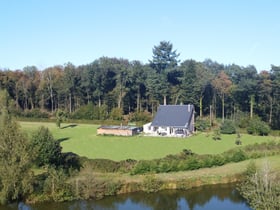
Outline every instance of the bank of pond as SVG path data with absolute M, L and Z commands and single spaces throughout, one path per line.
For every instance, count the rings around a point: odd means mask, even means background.
M 51 209 L 60 210 L 127 210 L 132 210 L 130 209 L 139 210 L 177 210 L 181 209 L 190 210 L 215 210 L 222 209 L 233 210 L 237 209 L 242 210 L 249 210 L 251 209 L 236 189 L 236 184 L 230 183 L 232 184 L 221 184 L 198 187 L 187 190 L 166 190 L 154 193 L 139 192 L 119 195 L 109 196 L 100 200 L 83 200 L 59 203 L 51 202 L 32 204 L 18 203 L 5 206 L 0 206 L 0 210 L 14 210 L 18 209 L 25 210 L 47 210 Z

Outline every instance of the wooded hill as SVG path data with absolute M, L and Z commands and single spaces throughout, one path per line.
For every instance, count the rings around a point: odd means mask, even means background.
M 213 116 L 224 118 L 236 118 L 238 113 L 246 114 L 251 117 L 258 116 L 264 121 L 270 124 L 273 129 L 280 129 L 280 66 L 272 65 L 270 70 L 258 72 L 253 65 L 245 67 L 234 64 L 226 65 L 207 59 L 202 62 L 190 60 L 179 61 L 179 55 L 170 42 L 163 41 L 153 48 L 153 55 L 150 61 L 145 64 L 138 61 L 130 61 L 126 59 L 102 57 L 86 65 L 75 66 L 70 63 L 60 66 L 49 67 L 41 71 L 35 66 L 28 66 L 20 70 L 0 70 L 0 88 L 7 91 L 10 98 L 9 110 L 18 115 L 33 112 L 52 114 L 61 109 L 74 116 L 80 110 L 87 106 L 91 106 L 98 112 L 85 115 L 93 119 L 106 119 L 113 115 L 118 115 L 148 111 L 153 114 L 159 104 L 195 104 L 197 116 L 205 116 L 210 115 L 210 111 Z

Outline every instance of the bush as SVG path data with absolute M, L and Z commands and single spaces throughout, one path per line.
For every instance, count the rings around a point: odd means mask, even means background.
M 150 160 L 152 161 L 146 160 L 141 160 L 143 161 L 138 161 L 134 168 L 132 169 L 131 174 L 134 175 L 139 174 L 143 174 L 153 172 L 157 172 L 159 168 L 158 165 L 155 160 Z
M 135 112 L 130 114 L 129 119 L 132 122 L 136 121 L 137 122 L 141 122 L 146 123 L 151 121 L 152 117 L 150 113 L 146 111 L 142 112 Z
M 215 129 L 213 133 L 212 139 L 216 141 L 217 140 L 221 140 L 221 138 L 220 129 Z
M 107 106 L 105 105 L 100 106 L 96 106 L 92 103 L 89 104 L 84 106 L 82 106 L 74 112 L 71 116 L 72 119 L 78 119 L 95 120 L 104 120 L 108 118 L 107 110 Z
M 230 120 L 225 120 L 222 124 L 220 128 L 222 134 L 235 134 L 236 132 L 236 130 L 234 122 Z
M 67 117 L 66 113 L 62 110 L 57 110 L 56 115 L 56 123 L 57 127 L 61 128 L 61 123 L 65 121 Z
M 242 112 L 238 110 L 237 109 L 234 120 L 235 121 L 237 126 L 240 128 L 246 128 L 250 120 L 249 114 L 247 113 Z
M 110 114 L 110 118 L 113 120 L 122 120 L 123 119 L 122 110 L 123 109 L 117 108 L 113 108 Z
M 201 118 L 197 118 L 196 121 L 195 126 L 197 131 L 205 131 L 209 129 L 210 127 L 210 123 L 209 119 Z
M 212 155 L 214 156 L 210 157 L 211 162 L 210 167 L 217 166 L 221 166 L 225 164 L 226 162 L 225 158 L 221 155 Z
M 249 121 L 249 124 L 247 128 L 247 132 L 250 134 L 255 135 L 268 135 L 270 131 L 270 127 L 263 121 L 262 121 L 258 118 L 254 118 Z
M 234 162 L 240 162 L 247 159 L 246 153 L 242 150 L 238 150 L 234 152 L 231 158 L 231 161 Z
M 98 119 L 98 109 L 96 114 L 96 109 L 95 109 L 93 104 L 91 102 L 90 104 L 83 106 L 82 106 L 74 112 L 71 116 L 72 119 L 84 119 L 89 120 Z
M 256 168 L 254 165 L 250 166 L 249 171 L 247 168 L 247 173 L 244 181 L 240 184 L 239 189 L 240 193 L 248 202 L 253 209 L 271 209 L 275 210 L 279 209 L 280 203 L 280 185 L 279 178 L 280 174 L 276 172 L 276 173 L 271 171 L 269 163 L 265 162 L 263 166 L 260 170 L 256 170 Z
M 143 181 L 143 188 L 144 192 L 146 192 L 150 193 L 159 191 L 161 186 L 161 182 L 157 179 L 156 178 L 155 176 L 149 175 L 150 176 L 146 176 Z
M 193 170 L 201 168 L 201 164 L 198 159 L 197 157 L 190 157 L 186 162 L 186 170 Z
M 237 135 L 235 143 L 237 145 L 241 145 L 242 144 L 241 137 L 240 133 L 237 133 Z
M 88 165 L 91 168 L 96 171 L 106 173 L 116 172 L 119 171 L 120 167 L 120 162 L 112 161 L 114 160 L 104 159 L 86 159 L 84 164 Z
M 35 108 L 36 109 L 21 111 L 16 111 L 16 110 L 12 113 L 16 116 L 30 118 L 49 118 L 49 114 L 45 111 L 43 111 L 39 109 Z

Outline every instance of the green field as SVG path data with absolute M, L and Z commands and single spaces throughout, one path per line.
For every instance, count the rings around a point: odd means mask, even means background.
M 115 160 L 136 159 L 134 160 L 161 158 L 169 154 L 176 154 L 180 152 L 184 149 L 189 149 L 198 154 L 218 154 L 235 147 L 240 147 L 235 144 L 236 135 L 222 135 L 222 140 L 218 141 L 212 140 L 212 136 L 204 133 L 198 134 L 188 138 L 149 137 L 141 136 L 126 137 L 110 136 L 97 136 L 96 132 L 98 125 L 84 124 L 62 124 L 62 130 L 56 127 L 55 123 L 31 122 L 20 122 L 21 128 L 29 134 L 33 133 L 38 127 L 43 126 L 48 127 L 56 139 L 60 141 L 63 148 L 63 152 L 71 152 L 94 159 L 101 158 Z M 241 137 L 242 145 L 245 145 L 264 142 L 266 141 L 275 140 L 279 141 L 279 138 L 268 136 L 269 137 L 253 136 L 243 134 Z

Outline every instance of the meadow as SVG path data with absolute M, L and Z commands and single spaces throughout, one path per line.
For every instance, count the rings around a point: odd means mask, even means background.
M 80 156 L 84 156 L 93 159 L 109 159 L 117 161 L 129 159 L 140 160 L 147 160 L 164 157 L 170 154 L 178 154 L 184 149 L 189 149 L 198 154 L 218 154 L 233 148 L 241 146 L 235 144 L 236 135 L 222 135 L 222 140 L 214 141 L 210 133 L 199 133 L 187 138 L 150 137 L 140 135 L 131 137 L 109 136 L 97 136 L 97 129 L 100 125 L 84 124 L 69 124 L 63 123 L 60 130 L 54 123 L 44 122 L 19 122 L 23 132 L 24 130 L 29 136 L 41 126 L 48 127 L 52 133 L 56 140 L 60 141 L 62 147 L 64 152 L 72 152 Z M 279 137 L 265 136 L 253 136 L 246 134 L 241 134 L 242 146 L 247 145 L 275 140 L 279 141 Z

